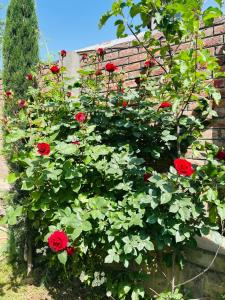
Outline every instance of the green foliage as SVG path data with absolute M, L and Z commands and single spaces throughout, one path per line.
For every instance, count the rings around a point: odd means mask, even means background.
M 23 191 L 23 197 L 9 209 L 6 221 L 10 225 L 28 220 L 33 237 L 33 247 L 38 253 L 34 260 L 45 265 L 63 278 L 65 269 L 69 278 L 79 277 L 82 282 L 93 287 L 103 286 L 108 297 L 124 300 L 148 299 L 143 282 L 156 272 L 160 264 L 170 265 L 173 261 L 183 267 L 183 248 L 196 246 L 195 237 L 211 233 L 215 240 L 219 239 L 218 231 L 221 223 L 224 219 L 224 202 L 225 168 L 224 162 L 216 158 L 219 148 L 212 144 L 201 144 L 198 139 L 216 114 L 212 107 L 212 102 L 219 103 L 220 97 L 212 82 L 206 81 L 212 73 L 216 74 L 219 69 L 216 59 L 210 55 L 209 51 L 202 48 L 200 22 L 203 13 L 199 2 L 187 1 L 175 1 L 172 6 L 170 1 L 163 1 L 166 6 L 162 8 L 162 1 L 155 1 L 158 14 L 156 20 L 157 29 L 164 33 L 165 42 L 161 44 L 159 40 L 151 35 L 151 30 L 145 34 L 145 46 L 152 49 L 146 52 L 146 59 L 154 58 L 155 65 L 145 69 L 140 76 L 140 85 L 135 89 L 126 88 L 122 91 L 124 76 L 122 72 L 118 72 L 96 76 L 95 69 L 80 70 L 80 80 L 74 84 L 74 88 L 80 87 L 81 93 L 78 97 L 66 97 L 67 84 L 63 80 L 63 68 L 59 75 L 47 74 L 43 77 L 41 87 L 30 87 L 27 96 L 28 106 L 15 113 L 16 117 L 8 118 L 5 128 L 6 134 L 6 150 L 20 171 L 9 175 L 9 180 L 16 183 L 17 188 Z M 103 24 L 109 15 L 118 16 L 119 36 L 124 34 L 123 8 L 129 9 L 132 16 L 140 15 L 143 26 L 147 24 L 147 12 L 153 1 L 142 1 L 135 4 L 131 1 L 116 1 L 111 12 L 103 18 Z M 205 165 L 193 166 L 195 172 L 190 176 L 182 176 L 174 167 L 174 159 L 185 156 L 188 148 L 192 148 L 196 155 L 203 154 L 206 160 Z M 65 250 L 56 254 L 47 247 L 47 241 L 50 234 L 58 230 L 63 230 L 69 238 L 69 246 L 77 248 L 73 256 L 67 255 Z M 182 40 L 187 38 L 192 41 L 189 49 L 180 51 L 172 51 L 171 44 L 179 45 Z M 158 299 L 184 299 L 178 290 L 162 293 Z M 51 150 L 49 155 L 41 156 L 37 151 L 37 143 L 50 143 Z M 79 112 L 85 114 L 86 119 L 82 122 L 76 121 L 74 117 Z M 151 75 L 160 68 L 164 70 L 160 80 Z M 193 114 L 185 114 L 189 104 L 195 107 Z M 162 108 L 161 103 L 168 101 L 172 106 Z M 94 63 L 98 60 L 93 54 L 89 59 Z M 160 53 L 161 64 L 155 54 Z M 208 14 L 207 21 L 211 19 L 212 14 Z M 207 64 L 206 69 L 198 68 Z M 152 13 L 157 13 L 152 6 Z
M 3 74 L 4 90 L 11 90 L 15 92 L 16 99 L 25 97 L 27 89 L 30 84 L 28 80 L 26 80 L 26 75 L 30 73 L 32 69 L 39 61 L 38 54 L 38 40 L 39 36 L 38 25 L 35 9 L 35 5 L 34 0 L 11 0 L 7 12 L 6 24 L 3 42 L 3 65 L 4 69 Z

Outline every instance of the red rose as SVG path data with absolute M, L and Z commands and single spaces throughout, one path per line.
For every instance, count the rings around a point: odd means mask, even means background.
M 102 56 L 104 56 L 105 52 L 106 51 L 102 48 L 98 48 L 97 51 L 97 55 Z
M 225 151 L 219 151 L 216 156 L 217 159 L 220 160 L 224 160 L 225 162 Z
M 26 77 L 27 80 L 32 81 L 33 79 L 33 75 L 31 74 L 27 74 Z
M 128 105 L 128 102 L 127 101 L 124 101 L 123 100 L 122 105 L 125 109 Z
M 75 115 L 75 120 L 81 123 L 82 121 L 83 123 L 86 119 L 86 115 L 84 113 L 80 112 Z
M 190 176 L 195 172 L 193 168 L 191 163 L 184 159 L 177 158 L 179 159 L 175 159 L 174 162 L 175 169 L 176 169 L 179 175 L 188 176 Z
M 50 145 L 47 143 L 38 143 L 37 148 L 38 146 L 38 153 L 43 156 L 46 156 L 50 154 Z
M 102 70 L 98 69 L 97 71 L 96 69 L 95 75 L 98 76 L 102 75 L 103 74 Z
M 26 100 L 22 99 L 21 98 L 18 102 L 18 106 L 21 108 L 23 108 L 27 106 L 27 104 Z
M 162 102 L 160 106 L 158 107 L 161 108 L 167 108 L 172 106 L 173 105 L 169 102 Z
M 144 67 L 147 68 L 152 67 L 156 64 L 154 59 L 149 59 L 151 60 L 147 60 L 144 64 Z
M 56 231 L 52 233 L 48 239 L 48 242 L 49 246 L 53 251 L 58 252 L 66 249 L 67 248 L 68 240 L 69 242 L 67 235 L 62 231 Z
M 50 69 L 53 74 L 58 74 L 60 71 L 60 67 L 57 65 L 53 65 Z
M 143 177 L 144 177 L 144 182 L 148 182 L 148 180 L 151 176 L 151 174 L 149 173 L 145 173 Z
M 81 60 L 83 61 L 88 59 L 88 54 L 87 53 L 83 53 L 82 56 Z
M 68 91 L 66 94 L 66 95 L 69 99 L 72 95 L 72 92 Z
M 62 58 L 66 57 L 67 53 L 67 51 L 66 50 L 62 50 L 61 49 L 60 54 Z
M 10 91 L 6 91 L 5 94 L 7 97 L 11 97 L 12 96 L 12 92 Z
M 80 145 L 80 142 L 78 141 L 73 141 L 72 144 L 79 145 Z
M 74 247 L 67 247 L 66 249 L 68 256 L 73 256 L 76 250 Z
M 105 66 L 105 70 L 109 72 L 113 72 L 117 70 L 118 68 L 115 64 L 111 63 L 107 63 Z

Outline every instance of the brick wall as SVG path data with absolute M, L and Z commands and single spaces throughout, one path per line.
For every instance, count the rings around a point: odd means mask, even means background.
M 125 72 L 125 81 L 124 86 L 134 88 L 136 87 L 135 78 L 139 76 L 141 70 L 147 57 L 146 51 L 141 47 L 136 47 L 132 46 L 132 42 L 133 38 L 129 37 L 124 39 L 116 40 L 76 51 L 80 56 L 84 53 L 90 54 L 100 47 L 104 48 L 106 52 L 103 63 L 100 64 L 100 68 L 104 69 L 105 64 L 108 62 L 112 62 Z M 225 15 L 224 17 L 217 19 L 212 27 L 202 28 L 205 34 L 204 43 L 204 47 L 210 50 L 211 54 L 217 57 L 222 70 L 225 71 L 225 56 L 223 52 L 225 49 Z M 218 118 L 215 118 L 208 129 L 203 134 L 201 140 L 209 142 L 212 141 L 219 146 L 225 146 L 225 79 L 215 79 L 214 82 L 215 86 L 221 91 L 222 99 L 221 104 L 215 108 L 218 113 Z M 163 71 L 160 67 L 152 72 L 152 76 L 160 76 Z M 191 45 L 187 42 L 182 44 L 176 51 L 187 48 Z M 193 159 L 192 153 L 189 150 L 186 158 Z M 186 113 L 191 113 L 193 107 L 189 106 Z M 81 62 L 81 67 L 88 65 Z M 160 32 L 155 34 L 160 38 Z M 198 158 L 200 164 L 203 158 Z

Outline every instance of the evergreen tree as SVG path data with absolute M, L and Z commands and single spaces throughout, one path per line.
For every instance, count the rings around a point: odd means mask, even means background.
M 35 4 L 34 0 L 11 0 L 7 12 L 6 25 L 3 40 L 3 82 L 5 90 L 12 90 L 17 98 L 23 98 L 30 83 L 26 78 L 26 75 L 31 71 L 33 66 L 37 64 L 39 60 L 38 40 L 39 36 L 38 23 L 35 8 Z

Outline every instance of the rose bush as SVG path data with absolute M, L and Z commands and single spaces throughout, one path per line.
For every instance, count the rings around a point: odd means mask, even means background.
M 29 220 L 29 228 L 32 233 L 32 247 L 36 252 L 34 263 L 45 265 L 58 277 L 63 276 L 58 261 L 64 265 L 70 278 L 79 277 L 81 281 L 93 287 L 103 285 L 108 296 L 118 299 L 148 299 L 142 284 L 144 277 L 143 268 L 147 268 L 149 277 L 152 269 L 157 270 L 157 264 L 164 262 L 183 265 L 183 248 L 196 246 L 195 237 L 218 231 L 225 217 L 224 207 L 225 166 L 221 149 L 214 145 L 200 143 L 198 139 L 216 113 L 212 108 L 211 102 L 219 103 L 220 95 L 208 78 L 212 71 L 218 76 L 222 76 L 215 58 L 206 50 L 201 47 L 200 21 L 209 22 L 211 14 L 201 11 L 201 4 L 184 1 L 182 5 L 171 7 L 169 2 L 163 8 L 151 9 L 157 29 L 163 32 L 165 43 L 161 43 L 149 33 L 144 36 L 146 51 L 146 61 L 150 61 L 141 72 L 136 89 L 125 88 L 123 74 L 114 63 L 103 63 L 105 51 L 98 50 L 90 55 L 84 53 L 80 59 L 93 64 L 93 68 L 79 70 L 80 80 L 69 86 L 63 79 L 65 68 L 58 65 L 51 66 L 48 74 L 43 75 L 37 87 L 29 87 L 25 108 L 16 111 L 16 118 L 10 117 L 5 124 L 6 138 L 6 150 L 12 161 L 19 167 L 17 172 L 9 175 L 9 180 L 24 192 L 23 197 L 9 208 L 6 220 L 10 226 L 25 220 Z M 190 147 L 196 155 L 204 155 L 205 164 L 197 166 L 183 158 Z M 140 14 L 144 26 L 146 19 L 141 8 L 151 2 L 134 4 L 126 2 L 132 16 Z M 171 52 L 172 44 L 179 45 L 182 40 L 194 36 L 192 46 L 186 50 Z M 122 10 L 126 3 L 117 0 L 110 12 L 102 20 L 102 24 L 111 15 L 123 16 Z M 175 283 L 172 292 L 164 294 L 172 296 L 168 299 L 181 299 Z M 164 68 L 164 73 L 160 79 L 150 76 L 156 68 Z M 125 28 L 124 20 L 117 23 L 119 35 L 123 36 Z M 82 91 L 79 96 L 68 95 L 68 90 L 78 88 Z M 186 109 L 190 103 L 196 105 L 193 114 L 186 114 Z M 205 70 L 198 69 L 199 65 L 208 62 Z M 159 51 L 160 60 L 155 57 Z M 61 59 L 65 56 L 60 53 Z

